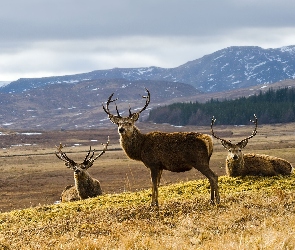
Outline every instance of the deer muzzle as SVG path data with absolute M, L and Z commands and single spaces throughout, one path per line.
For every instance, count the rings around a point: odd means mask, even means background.
M 125 131 L 126 130 L 122 127 L 119 127 L 118 129 L 119 133 L 123 134 Z

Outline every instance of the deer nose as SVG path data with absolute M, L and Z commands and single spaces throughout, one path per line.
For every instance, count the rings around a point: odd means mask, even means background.
M 74 169 L 76 170 L 73 172 L 77 174 L 81 172 L 81 170 L 79 169 Z
M 126 130 L 122 127 L 119 128 L 119 133 L 122 133 Z
M 233 157 L 234 160 L 237 160 L 238 159 L 238 155 L 235 154 Z

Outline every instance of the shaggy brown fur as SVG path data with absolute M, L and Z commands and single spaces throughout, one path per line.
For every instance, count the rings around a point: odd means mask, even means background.
M 87 171 L 88 168 L 92 166 L 94 161 L 104 153 L 106 149 L 109 142 L 109 140 L 100 154 L 94 158 L 94 150 L 90 156 L 91 147 L 82 164 L 78 164 L 74 162 L 74 161 L 67 157 L 67 155 L 60 150 L 64 147 L 60 144 L 58 148 L 58 152 L 55 154 L 58 158 L 64 161 L 66 166 L 74 170 L 74 174 L 75 186 L 70 185 L 65 188 L 61 195 L 61 201 L 63 202 L 72 201 L 94 197 L 98 196 L 102 194 L 102 190 L 99 181 L 91 177 Z
M 83 169 L 77 168 L 74 172 L 75 186 L 81 199 L 86 199 L 91 197 L 95 197 L 102 194 L 102 190 L 100 184 L 100 182 L 96 179 L 92 178 L 87 171 Z
M 234 177 L 241 176 L 251 175 L 272 176 L 281 174 L 284 175 L 290 175 L 292 172 L 292 165 L 287 161 L 281 158 L 276 157 L 262 154 L 255 154 L 251 153 L 245 154 L 241 153 L 243 155 L 239 155 L 237 159 L 236 159 L 229 153 L 226 160 L 226 169 L 227 175 Z
M 60 199 L 61 202 L 69 202 L 76 201 L 81 199 L 75 186 L 71 185 L 67 185 L 69 186 L 66 186 L 64 190 L 62 192 Z
M 142 161 L 151 172 L 152 184 L 152 205 L 158 206 L 158 188 L 161 176 L 163 170 L 168 170 L 174 172 L 183 172 L 194 168 L 198 170 L 208 178 L 211 186 L 211 200 L 213 204 L 215 199 L 218 204 L 220 200 L 218 188 L 218 177 L 209 167 L 209 161 L 213 151 L 213 144 L 211 136 L 204 134 L 189 132 L 177 132 L 173 133 L 153 132 L 146 134 L 141 133 L 134 123 L 138 120 L 140 112 L 141 112 L 145 109 L 149 102 L 149 95 L 145 107 L 139 112 L 131 114 L 127 117 L 116 116 L 111 114 L 108 107 L 109 103 L 114 101 L 111 95 L 104 110 L 108 115 L 110 120 L 118 126 L 118 132 L 120 136 L 120 143 L 127 156 L 133 160 Z
M 213 136 L 221 141 L 222 145 L 228 150 L 228 154 L 226 160 L 226 172 L 228 176 L 236 177 L 239 176 L 253 175 L 272 176 L 281 174 L 283 175 L 287 175 L 291 174 L 293 169 L 291 164 L 287 161 L 283 159 L 277 157 L 266 155 L 252 154 L 254 153 L 243 154 L 242 150 L 247 144 L 249 139 L 255 136 L 257 132 L 257 118 L 254 114 L 255 118 L 255 128 L 251 136 L 248 137 L 236 144 L 234 144 L 229 141 L 216 136 L 213 130 L 213 126 L 215 121 L 214 117 L 212 118 L 211 127 L 211 131 Z
M 70 185 L 65 188 L 61 195 L 61 199 L 59 199 L 63 202 L 72 201 L 83 199 L 85 199 L 98 196 L 102 194 L 102 190 L 99 181 L 91 177 L 87 171 L 76 166 L 76 171 L 75 169 L 74 174 L 75 186 Z

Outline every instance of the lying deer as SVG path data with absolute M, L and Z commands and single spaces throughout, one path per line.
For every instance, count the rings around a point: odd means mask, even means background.
M 226 172 L 228 176 L 236 177 L 239 176 L 253 175 L 272 176 L 281 174 L 283 175 L 287 175 L 291 174 L 292 170 L 292 165 L 287 161 L 283 159 L 276 157 L 263 154 L 255 154 L 251 153 L 243 154 L 242 150 L 247 144 L 249 139 L 253 138 L 257 133 L 257 118 L 254 113 L 255 121 L 249 120 L 255 124 L 255 127 L 251 135 L 242 140 L 236 144 L 230 142 L 232 141 L 223 139 L 217 136 L 216 135 L 213 130 L 213 126 L 216 120 L 217 119 L 212 118 L 211 127 L 211 133 L 215 138 L 220 140 L 222 145 L 228 150 L 228 154 L 226 160 Z
M 108 114 L 109 120 L 118 126 L 118 132 L 120 136 L 120 143 L 127 156 L 133 160 L 142 161 L 146 167 L 150 169 L 152 182 L 152 200 L 151 205 L 158 206 L 158 188 L 163 169 L 174 172 L 182 172 L 190 170 L 194 168 L 198 170 L 208 178 L 211 186 L 211 202 L 214 203 L 214 197 L 219 204 L 220 200 L 218 186 L 218 177 L 209 167 L 209 161 L 213 151 L 213 141 L 210 135 L 192 132 L 177 132 L 173 133 L 155 132 L 144 134 L 135 126 L 135 122 L 139 119 L 140 114 L 146 109 L 150 101 L 150 92 L 146 89 L 148 95 L 142 97 L 146 99 L 145 105 L 139 112 L 131 113 L 131 107 L 129 110 L 129 116 L 125 117 L 121 116 L 116 105 L 117 116 L 110 113 L 109 104 L 117 100 L 112 100 L 113 95 L 112 93 L 103 109 Z
M 66 166 L 74 171 L 74 176 L 75 184 L 74 186 L 70 185 L 65 188 L 61 195 L 61 201 L 63 202 L 72 201 L 90 198 L 91 197 L 95 197 L 102 194 L 102 190 L 99 181 L 91 177 L 87 171 L 93 164 L 95 160 L 104 154 L 107 149 L 109 143 L 109 139 L 103 149 L 98 155 L 94 157 L 94 149 L 92 152 L 91 146 L 82 164 L 78 164 L 67 156 L 66 153 L 62 152 L 63 147 L 61 143 L 58 148 L 57 146 L 58 152 L 55 153 L 59 159 L 64 161 Z

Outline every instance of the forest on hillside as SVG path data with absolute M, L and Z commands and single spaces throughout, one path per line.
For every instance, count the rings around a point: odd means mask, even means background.
M 178 126 L 191 125 L 198 125 L 203 126 L 210 125 L 213 115 L 216 119 L 216 124 L 231 125 L 242 125 L 249 124 L 249 120 L 253 119 L 253 115 L 256 114 L 259 124 L 287 123 L 291 122 L 295 122 L 295 88 L 285 88 L 274 90 L 270 88 L 267 92 L 263 93 L 261 92 L 257 95 L 230 100 L 224 100 L 212 99 L 204 103 L 195 102 L 183 103 L 176 103 L 151 110 L 147 121 L 158 123 L 167 123 Z

